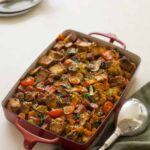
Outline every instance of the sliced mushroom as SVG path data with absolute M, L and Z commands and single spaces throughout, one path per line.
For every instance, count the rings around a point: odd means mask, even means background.
M 22 92 L 18 92 L 15 94 L 15 98 L 20 99 L 20 100 L 24 99 L 24 93 Z
M 99 59 L 93 62 L 94 68 L 90 70 L 94 72 L 95 72 L 99 70 L 100 68 L 101 62 L 103 62 Z
M 79 67 L 79 66 L 76 62 L 71 59 L 67 59 L 64 61 L 64 65 L 69 71 L 74 72 L 78 71 Z
M 32 75 L 34 75 L 43 67 L 39 66 L 38 67 L 32 70 L 32 72 L 31 70 L 29 74 Z
M 77 38 L 77 34 L 74 32 L 70 32 L 72 33 L 68 34 L 64 40 L 66 42 L 74 42 Z
M 44 83 L 46 85 L 48 85 L 54 83 L 55 80 L 53 78 L 49 78 L 45 80 Z
M 51 58 L 51 60 L 56 61 L 57 60 L 59 60 L 64 57 L 63 56 L 64 54 L 62 52 L 50 50 L 48 54 L 49 58 Z
M 49 65 L 58 61 L 60 61 L 60 58 L 61 60 L 64 56 L 63 53 L 57 51 L 51 50 L 50 50 L 47 55 L 43 56 L 39 59 L 38 64 L 39 64 L 43 66 L 49 66 Z
M 100 67 L 100 69 L 108 69 L 110 67 L 111 63 L 111 62 L 106 61 L 102 61 Z
M 125 78 L 121 76 L 114 76 L 116 77 L 112 77 L 109 81 L 111 87 L 117 87 L 115 86 L 124 87 L 125 85 Z
M 65 72 L 65 69 L 63 65 L 61 64 L 63 63 L 58 63 L 54 65 L 49 68 L 49 71 L 53 74 L 61 74 Z
M 95 65 L 93 63 L 89 63 L 91 64 L 86 65 L 86 68 L 89 70 L 94 70 L 95 69 Z
M 6 108 L 10 111 L 15 112 L 13 113 L 18 113 L 19 109 L 20 111 L 21 105 L 19 99 L 15 98 L 10 98 L 8 101 Z
M 108 79 L 108 77 L 106 73 L 96 73 L 94 76 L 96 80 L 101 82 Z
M 122 68 L 127 71 L 129 72 L 130 71 L 135 68 L 134 64 L 133 63 L 128 60 L 130 59 L 127 59 L 124 55 L 120 60 L 120 64 L 121 68 Z
M 44 81 L 48 76 L 49 75 L 49 71 L 46 69 L 43 68 L 39 70 L 35 77 L 37 83 Z
M 38 92 L 25 92 L 25 100 L 27 101 L 31 101 L 35 100 L 37 93 Z
M 51 64 L 53 61 L 54 60 L 50 57 L 45 55 L 46 56 L 43 56 L 39 59 L 38 64 L 43 66 L 47 66 Z
M 67 48 L 71 47 L 73 44 L 72 42 L 68 42 L 70 43 L 66 43 L 65 46 Z
M 61 74 L 58 74 L 50 73 L 48 77 L 51 78 L 58 80 L 61 76 Z
M 73 92 L 85 93 L 88 92 L 87 88 L 82 86 L 78 86 L 74 87 L 70 89 L 68 89 L 68 91 Z
M 88 47 L 92 46 L 92 43 L 90 42 L 84 41 L 80 39 L 77 39 L 76 43 L 75 41 L 75 45 L 82 47 Z

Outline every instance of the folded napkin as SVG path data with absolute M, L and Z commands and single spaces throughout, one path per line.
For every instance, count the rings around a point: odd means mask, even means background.
M 145 131 L 138 135 L 129 137 L 121 137 L 107 150 L 150 150 L 150 124 L 149 124 Z M 144 103 L 147 107 L 149 110 L 150 108 L 150 82 L 149 82 L 134 94 L 130 97 L 133 97 L 138 99 Z M 96 146 L 93 147 L 88 150 L 98 150 L 103 142 L 108 138 L 113 131 L 114 129 L 108 127 L 105 131 L 103 135 L 103 136 L 99 142 L 97 142 Z M 110 124 L 109 126 L 111 126 Z

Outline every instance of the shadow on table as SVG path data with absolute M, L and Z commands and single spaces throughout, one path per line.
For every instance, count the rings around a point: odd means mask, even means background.
M 40 4 L 28 12 L 27 13 L 16 16 L 6 17 L 0 17 L 0 24 L 5 24 L 10 23 L 8 24 L 12 23 L 10 24 L 15 24 L 28 20 L 41 14 L 45 14 L 49 13 L 49 6 L 48 1 L 43 0 L 45 1 L 41 2 L 41 4 Z

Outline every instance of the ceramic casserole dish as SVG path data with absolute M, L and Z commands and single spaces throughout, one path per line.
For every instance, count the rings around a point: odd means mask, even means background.
M 14 92 L 15 93 L 16 89 L 20 83 L 20 80 L 26 76 L 26 74 L 36 66 L 37 62 L 41 56 L 45 55 L 53 46 L 56 42 L 56 39 L 49 45 L 47 49 L 43 51 L 40 55 L 31 65 L 25 72 L 15 85 L 12 88 L 2 102 L 2 105 L 5 116 L 7 119 L 9 121 L 16 126 L 17 129 L 23 134 L 24 138 L 24 145 L 25 149 L 30 150 L 34 147 L 35 144 L 39 142 L 42 143 L 52 144 L 59 145 L 65 148 L 72 150 L 76 150 L 81 149 L 79 150 L 84 150 L 88 149 L 99 135 L 102 135 L 104 129 L 106 124 L 111 117 L 112 117 L 114 113 L 120 106 L 124 101 L 132 82 L 133 77 L 139 66 L 140 62 L 140 57 L 135 54 L 131 52 L 126 50 L 126 45 L 115 36 L 111 34 L 106 34 L 94 32 L 90 34 L 83 34 L 83 33 L 72 30 L 67 30 L 63 32 L 63 35 L 68 35 L 71 33 L 75 33 L 78 37 L 87 39 L 91 41 L 95 42 L 99 45 L 103 46 L 104 47 L 112 47 L 116 49 L 119 53 L 125 56 L 131 60 L 136 66 L 136 68 L 131 78 L 123 92 L 120 98 L 114 105 L 110 112 L 107 115 L 95 132 L 90 138 L 87 142 L 83 143 L 75 142 L 71 140 L 64 138 L 63 136 L 57 135 L 53 133 L 34 125 L 30 123 L 26 120 L 19 117 L 14 113 L 5 108 L 7 103 L 8 103 L 8 99 L 13 96 Z M 90 35 L 94 35 L 94 34 L 99 36 L 99 35 L 110 39 L 110 41 L 108 42 L 102 40 L 94 37 Z M 113 42 L 118 42 L 121 46 L 121 47 L 114 45 L 113 46 Z

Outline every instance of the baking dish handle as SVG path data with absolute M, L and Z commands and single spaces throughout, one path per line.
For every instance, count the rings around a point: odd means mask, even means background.
M 110 39 L 110 43 L 113 43 L 115 41 L 119 43 L 119 44 L 123 46 L 124 49 L 126 49 L 126 44 L 116 37 L 116 35 L 111 33 L 103 33 L 97 32 L 93 32 L 88 35 L 98 35 L 109 38 Z
M 19 120 L 22 118 L 17 118 L 16 122 L 15 123 L 16 126 L 23 135 L 24 137 L 24 146 L 26 150 L 32 150 L 32 149 L 35 145 L 37 142 L 50 144 L 54 144 L 54 143 L 58 142 L 59 138 L 58 137 L 53 139 L 46 139 L 33 134 L 34 133 L 32 133 L 28 131 L 24 128 L 22 127 Z

